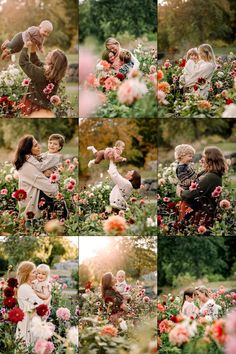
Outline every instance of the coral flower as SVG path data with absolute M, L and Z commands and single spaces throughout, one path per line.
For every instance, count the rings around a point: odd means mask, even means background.
M 221 200 L 219 205 L 221 205 L 219 206 L 223 209 L 229 209 L 231 206 L 230 202 L 228 200 L 224 199 L 225 200 Z
M 204 225 L 200 225 L 202 226 L 199 226 L 198 231 L 200 234 L 204 234 L 207 230 L 205 226 Z
M 59 96 L 55 95 L 54 95 L 50 98 L 50 102 L 55 106 L 57 106 L 61 104 L 61 100 Z
M 127 228 L 127 226 L 126 222 L 124 218 L 118 215 L 112 215 L 114 216 L 110 216 L 104 223 L 103 227 L 104 231 L 108 234 L 113 233 L 115 233 L 115 235 L 120 235 L 124 233 Z
M 157 73 L 157 80 L 160 81 L 163 79 L 164 75 L 162 70 L 158 70 Z
M 170 92 L 170 86 L 168 82 L 164 81 L 163 82 L 157 83 L 157 90 L 160 90 L 167 94 L 168 93 Z
M 183 327 L 177 325 L 175 328 L 173 328 L 169 334 L 169 341 L 170 341 L 172 345 L 180 347 L 181 346 L 189 341 L 189 333 L 187 329 Z
M 118 78 L 114 77 L 109 77 L 105 80 L 104 84 L 106 91 L 110 91 L 110 90 L 114 91 L 117 90 L 118 87 L 120 83 L 120 80 Z
M 211 109 L 211 103 L 209 101 L 205 100 L 199 100 L 198 102 L 198 106 L 200 109 L 204 109 L 209 110 Z
M 173 322 L 169 320 L 164 320 L 162 321 L 161 321 L 159 325 L 159 329 L 160 333 L 166 333 L 170 332 L 170 331 L 173 327 Z
M 117 327 L 116 329 L 113 325 L 108 325 L 110 324 L 106 325 L 103 327 L 102 328 L 100 334 L 102 336 L 113 336 L 113 337 L 117 336 L 118 331 Z

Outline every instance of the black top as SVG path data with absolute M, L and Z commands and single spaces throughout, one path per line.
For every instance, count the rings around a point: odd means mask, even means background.
M 45 70 L 42 63 L 39 59 L 36 53 L 31 53 L 29 57 L 27 48 L 23 48 L 20 54 L 19 63 L 22 69 L 25 73 L 31 80 L 31 82 L 28 88 L 27 95 L 27 99 L 31 101 L 34 104 L 46 109 L 52 109 L 53 105 L 50 102 L 50 97 L 56 94 L 59 85 L 48 81 L 45 76 Z M 43 91 L 49 83 L 51 83 L 55 86 L 52 91 L 49 95 L 44 93 Z
M 112 312 L 113 314 L 116 313 L 121 310 L 120 306 L 122 305 L 123 301 L 124 300 L 122 295 L 117 291 L 116 292 L 113 288 L 109 288 L 104 291 L 104 300 L 105 304 L 108 304 L 109 302 L 113 303 L 112 308 Z

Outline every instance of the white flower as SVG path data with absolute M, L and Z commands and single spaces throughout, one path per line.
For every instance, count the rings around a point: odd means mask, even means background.
M 32 318 L 31 324 L 31 328 L 30 330 L 35 340 L 39 339 L 43 339 L 47 340 L 52 337 L 54 333 L 55 327 L 51 322 L 47 322 L 41 319 L 40 317 L 36 316 Z
M 224 77 L 224 73 L 221 71 L 220 70 L 217 74 L 217 76 L 221 78 Z
M 126 321 L 122 320 L 121 321 L 119 324 L 120 327 L 122 331 L 127 331 L 128 329 L 128 325 L 127 327 Z
M 67 338 L 69 341 L 70 342 L 74 345 L 78 347 L 78 338 L 79 334 L 78 331 L 78 327 L 72 327 L 68 330 L 67 334 Z
M 223 111 L 222 117 L 225 118 L 236 118 L 236 104 L 230 103 L 232 104 L 227 105 L 224 112 Z
M 157 226 L 157 221 L 154 221 L 150 216 L 148 219 L 147 217 L 146 223 L 147 227 L 152 227 Z
M 5 78 L 4 81 L 7 86 L 13 86 L 14 84 L 14 80 L 12 80 Z

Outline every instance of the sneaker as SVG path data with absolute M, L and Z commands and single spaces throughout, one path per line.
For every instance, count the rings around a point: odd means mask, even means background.
M 4 50 L 1 56 L 1 58 L 2 60 L 6 60 L 4 59 L 9 60 L 11 57 L 11 51 L 7 48 L 5 49 Z
M 1 46 L 1 49 L 2 51 L 5 50 L 7 45 L 10 41 L 8 40 L 9 39 L 5 40 Z
M 91 168 L 91 166 L 95 164 L 95 160 L 90 160 L 88 164 L 88 167 Z

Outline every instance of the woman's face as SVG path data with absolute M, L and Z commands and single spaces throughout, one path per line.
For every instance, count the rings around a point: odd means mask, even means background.
M 205 302 L 206 298 L 205 294 L 199 291 L 197 291 L 196 294 L 197 298 L 202 302 Z
M 206 168 L 207 166 L 206 161 L 206 157 L 204 153 L 203 154 L 201 160 L 200 158 L 200 163 L 203 168 Z
M 117 44 L 108 44 L 107 47 L 108 50 L 113 52 L 114 54 L 118 53 L 119 49 L 119 45 Z
M 133 176 L 133 172 L 135 171 L 132 170 L 130 171 L 128 171 L 125 177 L 126 179 L 131 180 Z
M 48 52 L 48 53 L 45 60 L 46 64 L 50 63 L 52 56 L 54 52 L 55 51 L 52 51 Z
M 34 139 L 33 141 L 33 145 L 31 150 L 31 154 L 35 156 L 39 155 L 41 152 L 41 148 L 38 142 Z
M 35 280 L 36 280 L 37 271 L 35 267 L 29 274 L 28 279 L 27 283 L 28 282 L 30 283 Z
M 116 283 L 116 279 L 113 275 L 112 277 L 112 285 L 113 287 Z

